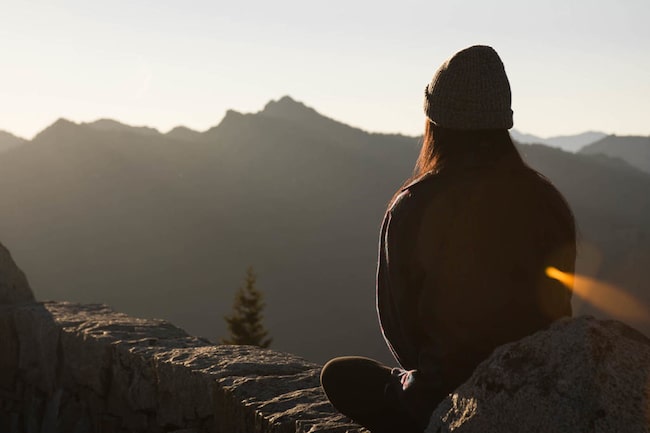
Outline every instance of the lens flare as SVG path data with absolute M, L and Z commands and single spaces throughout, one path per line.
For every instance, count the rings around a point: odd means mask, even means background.
M 650 321 L 650 312 L 646 306 L 624 290 L 613 285 L 585 276 L 577 274 L 573 275 L 552 267 L 546 268 L 546 275 L 551 278 L 558 280 L 577 295 L 604 312 L 622 319 L 638 321 Z

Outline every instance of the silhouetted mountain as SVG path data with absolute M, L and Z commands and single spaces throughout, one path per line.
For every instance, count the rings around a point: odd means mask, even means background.
M 580 153 L 589 155 L 600 154 L 621 159 L 633 166 L 650 174 L 650 136 L 646 137 L 638 136 L 619 136 L 611 135 L 580 149 Z
M 606 136 L 606 134 L 599 132 L 590 131 L 575 135 L 561 136 L 556 136 L 547 138 L 543 138 L 530 134 L 522 133 L 515 129 L 511 129 L 511 135 L 515 141 L 524 144 L 544 144 L 552 147 L 556 147 L 571 152 L 575 152 L 584 146 L 597 141 Z
M 104 131 L 126 132 L 133 133 L 138 133 L 148 135 L 152 135 L 156 136 L 161 134 L 157 129 L 149 127 L 144 126 L 136 127 L 124 124 L 111 119 L 100 119 L 93 122 L 83 124 L 86 125 L 94 129 Z
M 320 114 L 312 108 L 307 106 L 302 103 L 295 100 L 288 96 L 284 96 L 277 101 L 273 100 L 268 103 L 260 113 L 266 116 L 305 123 L 327 123 L 331 125 L 335 124 L 339 126 L 343 124 L 341 124 Z
M 302 123 L 256 114 L 241 114 L 230 111 L 219 125 L 203 134 L 211 140 L 182 143 L 164 136 L 153 137 L 133 132 L 102 130 L 61 120 L 46 129 L 31 142 L 0 159 L 0 207 L 10 210 L 0 215 L 0 236 L 23 266 L 40 298 L 107 302 L 123 310 L 143 315 L 164 316 L 193 332 L 215 338 L 225 335 L 223 315 L 230 310 L 232 297 L 247 265 L 252 264 L 259 273 L 259 286 L 267 298 L 267 322 L 276 346 L 320 360 L 338 347 L 347 352 L 355 350 L 360 339 L 375 342 L 365 353 L 386 357 L 374 313 L 374 277 L 377 234 L 384 207 L 393 190 L 411 170 L 412 158 L 403 158 L 403 153 L 416 154 L 416 139 L 399 136 L 356 134 L 366 140 L 344 141 L 351 128 L 342 126 L 343 133 L 328 135 L 317 133 Z M 359 334 L 350 336 L 351 327 Z
M 183 141 L 195 141 L 200 140 L 202 136 L 200 132 L 193 130 L 183 126 L 179 126 L 174 128 L 165 134 L 167 137 Z
M 313 134 L 323 135 L 336 142 L 348 146 L 372 146 L 372 142 L 376 140 L 384 142 L 386 137 L 395 137 L 397 135 L 369 133 L 358 128 L 353 127 L 320 114 L 313 109 L 287 96 L 286 96 L 277 101 L 270 101 L 258 115 L 291 123 L 294 127 L 299 127 Z M 402 140 L 407 137 L 399 136 Z
M 22 138 L 16 136 L 8 132 L 0 131 L 0 153 L 19 145 L 24 143 L 26 140 Z
M 359 354 L 390 360 L 375 319 L 374 285 L 379 227 L 387 201 L 411 171 L 419 148 L 419 138 L 368 133 L 332 120 L 289 98 L 281 98 L 254 115 L 229 111 L 219 125 L 201 134 L 184 134 L 143 134 L 136 128 L 101 128 L 59 120 L 29 142 L 0 156 L 0 238 L 26 273 L 38 298 L 107 303 L 132 315 L 164 317 L 193 333 L 215 339 L 226 334 L 224 315 L 230 311 L 233 296 L 248 265 L 254 266 L 267 303 L 265 323 L 274 339 L 274 347 L 321 361 L 338 354 Z M 622 163 L 613 164 L 589 155 L 576 155 L 542 146 L 521 146 L 529 162 L 550 177 L 568 197 L 578 217 L 583 238 L 602 253 L 602 266 L 585 259 L 584 267 L 592 274 L 629 288 L 647 302 L 650 264 L 645 262 L 650 230 L 650 177 Z
M 36 135 L 32 141 L 43 141 L 43 140 L 55 142 L 69 138 L 73 136 L 79 125 L 64 118 L 59 118 L 52 124 Z

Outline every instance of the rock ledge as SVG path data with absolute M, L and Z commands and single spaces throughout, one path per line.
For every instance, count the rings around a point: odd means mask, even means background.
M 45 302 L 0 307 L 0 431 L 43 432 L 215 432 L 262 432 L 277 433 L 358 432 L 363 431 L 333 409 L 319 387 L 320 366 L 293 355 L 247 346 L 214 346 L 209 342 L 192 336 L 164 321 L 133 318 L 116 312 L 104 305 L 82 305 L 63 302 Z

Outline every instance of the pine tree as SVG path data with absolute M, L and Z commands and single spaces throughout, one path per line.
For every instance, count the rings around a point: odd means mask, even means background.
M 239 288 L 235 296 L 232 314 L 224 317 L 227 323 L 230 332 L 230 336 L 221 340 L 222 344 L 247 345 L 253 345 L 268 349 L 272 341 L 262 323 L 262 311 L 265 305 L 262 300 L 263 296 L 261 292 L 255 287 L 256 283 L 256 276 L 252 267 L 249 267 L 246 272 L 245 282 L 244 286 Z

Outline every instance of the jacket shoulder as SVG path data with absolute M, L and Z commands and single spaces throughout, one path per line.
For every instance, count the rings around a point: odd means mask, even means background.
M 399 193 L 394 199 L 389 207 L 388 212 L 393 220 L 398 220 L 402 222 L 406 222 L 413 223 L 420 219 L 429 203 L 436 194 L 436 191 L 443 189 L 446 183 L 443 176 L 439 174 L 431 172 L 419 177 L 401 188 Z
M 401 188 L 402 192 L 415 188 L 419 188 L 422 184 L 427 184 L 433 179 L 440 178 L 441 176 L 439 173 L 430 171 L 414 179 Z
M 393 198 L 388 207 L 388 213 L 393 214 L 398 213 L 400 209 L 404 208 L 407 203 L 411 201 L 412 195 L 412 189 L 417 183 L 421 182 L 421 178 L 418 178 L 401 187 L 399 191 Z

